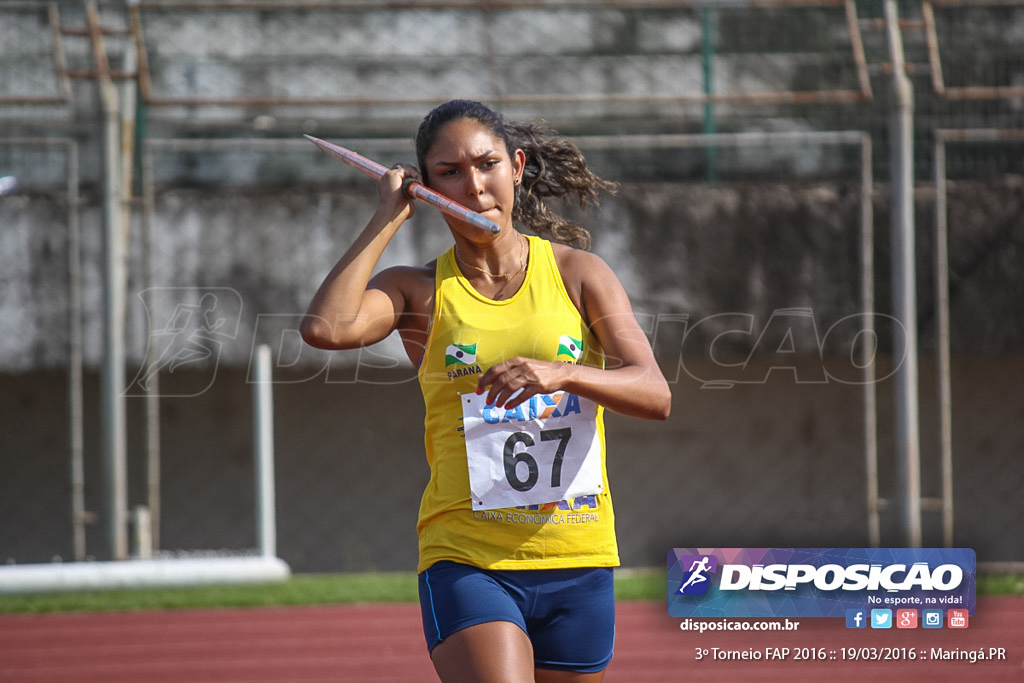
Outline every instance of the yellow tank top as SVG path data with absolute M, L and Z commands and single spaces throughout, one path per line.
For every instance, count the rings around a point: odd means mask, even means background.
M 431 476 L 422 498 L 417 528 L 419 537 L 419 572 L 439 561 L 448 560 L 494 569 L 542 569 L 619 565 L 611 500 L 607 479 L 602 406 L 597 406 L 596 431 L 600 447 L 601 493 L 553 503 L 474 511 L 470 497 L 470 482 L 460 394 L 474 394 L 478 375 L 500 361 L 517 356 L 603 366 L 603 352 L 567 294 L 549 242 L 531 235 L 526 278 L 518 292 L 508 300 L 494 301 L 479 294 L 459 270 L 452 248 L 437 259 L 434 312 L 418 376 L 425 403 L 425 448 Z

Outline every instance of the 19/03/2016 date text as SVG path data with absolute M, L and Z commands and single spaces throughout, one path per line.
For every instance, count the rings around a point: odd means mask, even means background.
M 767 647 L 762 649 L 749 648 L 740 650 L 716 648 L 695 648 L 695 660 L 728 661 L 780 661 L 784 660 L 801 661 L 839 660 L 846 661 L 966 661 L 973 663 L 984 661 L 1006 661 L 1006 648 L 998 647 L 967 649 L 934 647 L 930 648 L 888 647 L 845 647 L 837 649 L 805 647 Z

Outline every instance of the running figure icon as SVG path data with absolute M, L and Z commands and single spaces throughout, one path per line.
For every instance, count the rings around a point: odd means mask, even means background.
M 229 288 L 175 288 L 169 287 L 150 290 L 139 294 L 150 329 L 147 340 L 146 356 L 135 377 L 126 387 L 125 395 L 140 396 L 152 391 L 158 391 L 163 396 L 196 396 L 208 389 L 216 376 L 222 353 L 238 335 L 242 304 L 241 297 L 237 291 Z M 159 385 L 158 376 L 175 374 L 179 369 L 184 370 L 171 389 Z
M 699 560 L 694 560 L 688 570 L 689 576 L 685 582 L 680 587 L 678 591 L 681 594 L 687 594 L 687 587 L 709 581 L 705 573 L 711 571 L 711 567 L 709 566 L 710 556 L 705 555 Z

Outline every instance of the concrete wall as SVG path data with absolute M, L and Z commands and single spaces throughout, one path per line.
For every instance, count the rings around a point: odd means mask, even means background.
M 673 385 L 673 415 L 666 423 L 651 423 L 609 415 L 609 469 L 623 564 L 627 566 L 659 566 L 671 547 L 858 547 L 868 544 L 859 387 L 837 383 L 800 384 L 794 371 L 775 371 L 764 384 L 737 385 L 730 389 L 704 388 L 685 373 Z M 359 383 L 329 383 L 324 374 L 314 378 L 278 371 L 275 398 L 278 553 L 297 572 L 413 570 L 416 558 L 415 519 L 427 471 L 422 449 L 422 405 L 417 386 L 400 372 L 378 373 Z M 198 396 L 167 397 L 162 402 L 162 504 L 161 547 L 167 551 L 251 548 L 255 546 L 250 391 L 244 371 L 225 370 Z M 1018 483 L 1024 478 L 1024 411 L 1015 382 L 1024 370 L 1021 356 L 993 358 L 961 357 L 954 361 L 955 545 L 976 548 L 979 561 L 1024 560 L 1018 533 L 1024 514 Z M 64 375 L 37 371 L 2 377 L 0 415 L 0 561 L 37 562 L 72 556 Z M 935 416 L 934 366 L 928 356 L 922 362 L 922 477 L 925 496 L 939 494 Z M 890 498 L 896 493 L 896 466 L 892 453 L 891 382 L 878 384 L 881 494 Z M 87 406 L 87 509 L 103 511 L 97 406 L 92 400 Z M 131 503 L 144 503 L 141 400 L 129 399 Z M 883 545 L 901 546 L 897 512 L 883 513 Z M 938 513 L 924 513 L 925 544 L 942 544 Z M 88 551 L 103 558 L 102 515 L 88 531 Z M 165 389 L 193 386 L 197 378 L 179 373 L 162 378 Z M 691 360 L 686 364 L 696 375 L 712 372 L 706 362 Z M 87 394 L 98 396 L 98 377 L 87 374 Z M 803 359 L 802 371 L 813 369 L 815 359 Z
M 725 185 L 625 184 L 597 210 L 580 217 L 594 235 L 594 250 L 612 265 L 651 330 L 658 315 L 689 315 L 691 328 L 708 317 L 733 314 L 753 316 L 753 330 L 761 330 L 779 308 L 809 308 L 816 326 L 796 342 L 814 351 L 834 324 L 859 312 L 859 187 L 852 184 L 755 184 Z M 207 290 L 221 293 L 219 312 L 231 322 L 219 331 L 220 363 L 247 368 L 254 343 L 285 344 L 283 354 L 305 367 L 323 367 L 324 355 L 301 347 L 292 333 L 314 290 L 373 212 L 372 182 L 361 178 L 342 188 L 260 188 L 225 191 L 169 190 L 158 194 L 154 216 L 154 298 L 151 311 L 144 300 L 142 240 L 138 212 L 131 235 L 128 285 L 129 358 L 137 364 L 180 304 L 196 304 Z M 1024 340 L 1018 311 L 1024 310 L 1024 294 L 1013 255 L 1024 245 L 1024 195 L 1021 178 L 1009 177 L 991 183 L 958 183 L 951 189 L 949 210 L 954 353 L 1020 354 Z M 66 364 L 68 339 L 67 210 L 60 195 L 24 194 L 0 198 L 0 264 L 5 292 L 0 301 L 0 320 L 11 333 L 0 336 L 0 372 L 56 367 Z M 99 366 L 101 356 L 101 212 L 95 196 L 86 196 L 81 206 L 84 347 L 87 365 Z M 425 207 L 397 236 L 380 264 L 425 263 L 449 246 L 452 240 L 438 213 Z M 918 204 L 918 288 L 922 344 L 933 349 L 931 203 L 926 197 Z M 876 312 L 889 310 L 888 219 L 885 187 L 878 187 L 875 204 Z M 717 333 L 711 320 L 693 337 L 690 353 L 703 354 L 700 343 Z M 735 352 L 748 353 L 756 338 L 752 331 Z M 842 349 L 852 338 L 832 335 L 832 350 Z M 389 345 L 385 354 L 403 358 L 398 345 Z
M 672 545 L 860 545 L 867 542 L 859 376 L 850 352 L 851 330 L 830 337 L 831 326 L 857 313 L 857 188 L 822 183 L 808 186 L 751 184 L 726 186 L 628 185 L 589 218 L 597 251 L 611 263 L 629 291 L 674 390 L 673 419 L 663 424 L 609 417 L 611 471 L 626 565 L 659 564 Z M 136 377 L 147 343 L 177 353 L 161 331 L 207 293 L 217 296 L 206 361 L 162 366 L 163 549 L 244 548 L 254 545 L 249 358 L 255 343 L 271 342 L 275 350 L 279 537 L 282 556 L 298 571 L 410 569 L 415 557 L 414 519 L 426 472 L 422 454 L 421 404 L 413 373 L 391 341 L 371 353 L 323 354 L 301 346 L 293 330 L 320 280 L 373 209 L 365 185 L 341 190 L 268 189 L 258 193 L 167 190 L 156 198 L 156 309 L 142 307 L 137 233 L 133 233 L 128 404 L 132 503 L 144 501 L 141 392 Z M 982 560 L 1020 560 L 1021 545 L 1003 530 L 1019 527 L 1024 515 L 1018 490 L 1024 404 L 1013 382 L 1022 370 L 1018 311 L 1023 309 L 1013 252 L 1022 244 L 1019 181 L 1009 178 L 1003 184 L 957 185 L 950 210 L 953 232 L 954 447 L 957 544 L 976 547 Z M 22 195 L 0 199 L 4 267 L 0 445 L 0 558 L 26 562 L 70 555 L 66 375 L 65 227 L 59 197 Z M 102 510 L 97 371 L 100 354 L 99 209 L 88 196 L 82 209 L 85 276 L 87 493 L 89 510 Z M 929 239 L 920 232 L 922 359 L 921 383 L 923 475 L 926 496 L 938 494 L 934 376 L 930 355 Z M 426 261 L 451 243 L 436 214 L 424 208 L 388 249 L 385 263 Z M 893 330 L 882 327 L 877 363 L 883 496 L 894 494 L 887 349 Z M 888 309 L 885 192 L 877 202 L 878 312 Z M 884 542 L 899 545 L 895 515 L 886 513 Z M 936 517 L 926 514 L 926 542 L 940 543 Z M 90 527 L 90 551 L 104 556 L 98 525 Z M 920 221 L 927 222 L 928 201 L 921 202 Z

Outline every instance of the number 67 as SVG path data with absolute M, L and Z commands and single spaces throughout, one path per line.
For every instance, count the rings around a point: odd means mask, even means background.
M 537 483 L 539 478 L 539 467 L 536 459 L 527 451 L 514 452 L 517 444 L 521 443 L 528 447 L 534 446 L 535 442 L 532 436 L 527 432 L 515 432 L 509 436 L 504 445 L 503 461 L 506 479 L 511 487 L 518 491 L 523 492 L 531 490 Z M 570 427 L 540 431 L 540 441 L 558 441 L 551 471 L 550 486 L 555 489 L 560 486 L 560 479 L 562 463 L 567 445 L 572 435 Z M 526 463 L 528 470 L 526 479 L 519 478 L 517 468 L 520 463 Z

